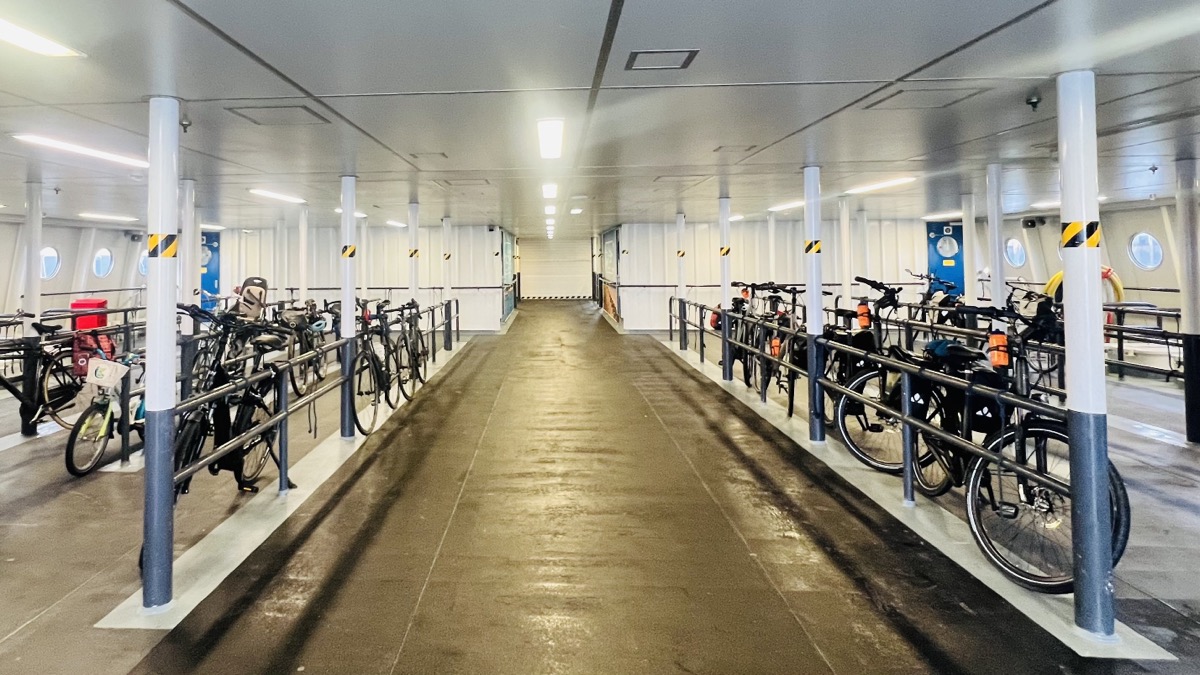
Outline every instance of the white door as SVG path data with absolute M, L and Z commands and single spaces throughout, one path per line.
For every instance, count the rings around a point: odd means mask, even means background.
M 591 298 L 591 243 L 589 239 L 573 240 L 542 240 L 531 238 L 522 238 L 519 249 L 522 299 Z

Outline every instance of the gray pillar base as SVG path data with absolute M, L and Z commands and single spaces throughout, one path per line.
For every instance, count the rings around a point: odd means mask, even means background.
M 1107 452 L 1107 416 L 1068 410 L 1068 430 L 1070 441 L 1072 539 L 1074 562 L 1074 605 L 1076 626 L 1099 637 L 1113 636 L 1115 631 L 1112 561 L 1112 531 Z

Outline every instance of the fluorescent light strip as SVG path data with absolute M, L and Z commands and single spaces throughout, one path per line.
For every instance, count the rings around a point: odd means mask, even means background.
M 547 183 L 542 186 L 542 194 L 545 199 L 553 199 L 557 198 L 558 190 L 557 184 L 553 183 Z
M 734 215 L 729 218 L 729 222 L 736 222 L 740 221 L 744 219 L 744 215 Z
M 362 212 L 356 211 L 354 216 L 357 218 L 366 218 L 367 214 Z M 343 210 L 339 207 L 334 209 L 336 214 L 342 214 Z
M 224 226 L 213 224 L 201 224 L 200 226 L 201 230 L 208 231 L 222 231 L 226 229 Z
M 565 121 L 560 118 L 538 120 L 537 125 L 540 154 L 543 159 L 558 159 L 562 156 Z
M 927 215 L 922 217 L 922 220 L 929 221 L 952 221 L 963 217 L 963 211 L 955 211 L 953 212 L 947 212 Z
M 394 220 L 386 220 L 386 224 L 397 227 L 404 228 L 408 225 L 405 223 Z
M 583 209 L 578 207 L 570 209 L 570 214 L 573 215 L 579 215 L 583 213 Z
M 148 161 L 137 158 L 120 155 L 78 145 L 58 140 L 32 134 L 13 134 L 13 138 L 22 142 L 104 160 L 132 167 L 145 169 L 151 166 Z
M 34 53 L 45 56 L 58 57 L 81 57 L 85 55 L 7 21 L 0 19 L 0 40 Z
M 258 196 L 294 204 L 305 204 L 307 200 L 297 197 L 278 193 L 255 188 L 256 189 L 249 189 L 248 192 Z
M 790 210 L 796 208 L 803 207 L 805 203 L 803 200 L 786 203 L 771 207 L 767 209 L 770 212 L 778 212 Z
M 1049 200 L 1035 203 L 1029 205 L 1029 209 L 1039 210 L 1054 209 L 1061 208 L 1061 202 L 1056 200 Z M 1106 202 L 1109 198 L 1105 195 L 1098 195 L 1097 200 L 1099 202 Z
M 547 205 L 544 210 L 546 215 L 555 215 L 557 211 L 556 207 L 553 205 Z
M 137 222 L 139 218 L 133 217 L 107 214 L 91 213 L 83 212 L 85 213 L 78 213 L 79 217 L 90 220 L 94 220 L 118 222 L 128 223 Z
M 846 190 L 844 194 L 859 194 L 894 187 L 911 183 L 916 181 L 916 177 L 903 177 L 869 185 L 861 186 Z
M 545 222 L 548 226 L 552 226 L 556 224 L 556 220 L 553 218 L 547 218 Z

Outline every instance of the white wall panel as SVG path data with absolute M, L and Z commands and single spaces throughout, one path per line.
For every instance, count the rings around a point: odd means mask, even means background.
M 554 298 L 591 297 L 591 240 L 539 240 L 535 238 L 525 238 L 520 245 L 518 262 L 521 275 L 522 298 Z

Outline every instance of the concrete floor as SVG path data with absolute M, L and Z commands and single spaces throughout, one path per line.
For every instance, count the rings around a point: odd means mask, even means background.
M 140 475 L 108 473 L 73 482 L 61 468 L 61 440 L 37 440 L 0 454 L 0 562 L 0 620 L 0 673 L 573 673 L 1048 673 L 1197 672 L 1196 663 L 1140 664 L 1081 660 L 779 432 L 645 336 L 618 336 L 589 302 L 525 302 L 508 335 L 474 339 L 410 405 L 402 409 L 204 602 L 173 631 L 99 630 L 90 626 L 137 588 L 135 563 L 140 522 Z M 190 547 L 237 505 L 238 495 L 211 478 L 181 502 L 179 547 Z

